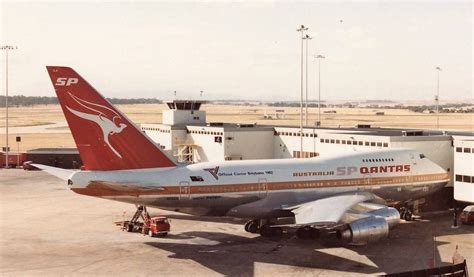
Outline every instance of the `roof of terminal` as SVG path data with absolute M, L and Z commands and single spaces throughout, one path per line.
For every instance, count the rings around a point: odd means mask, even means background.
M 366 135 L 370 136 L 401 137 L 411 136 L 415 137 L 442 136 L 462 136 L 474 138 L 474 133 L 466 131 L 448 131 L 440 130 L 418 129 L 400 128 L 362 127 L 343 127 L 339 128 L 317 127 L 304 127 L 304 131 L 313 130 L 318 133 Z M 292 129 L 293 132 L 299 130 L 299 126 L 269 125 L 245 124 L 243 123 L 239 124 L 233 123 L 211 122 L 204 125 L 184 125 L 172 126 L 160 124 L 145 124 L 147 127 L 153 125 L 166 126 L 170 129 L 192 129 L 203 128 L 201 129 L 215 128 L 224 129 L 224 131 L 265 131 L 274 130 L 278 131 L 282 129 Z
M 26 152 L 29 154 L 77 154 L 79 153 L 77 149 L 78 148 L 39 148 L 35 149 L 29 150 Z

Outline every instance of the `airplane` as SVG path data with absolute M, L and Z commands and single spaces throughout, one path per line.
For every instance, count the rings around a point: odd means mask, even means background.
M 178 164 L 165 154 L 156 144 L 77 73 L 69 67 L 46 66 L 59 101 L 83 162 L 83 169 L 76 171 L 56 168 L 39 164 L 35 166 L 68 182 L 69 187 L 74 193 L 134 204 L 143 207 L 153 207 L 196 215 L 225 216 L 248 219 L 244 230 L 266 237 L 279 237 L 283 231 L 293 230 L 298 238 L 311 239 L 319 237 L 321 231 L 333 232 L 341 241 L 354 244 L 365 244 L 387 237 L 389 230 L 400 222 L 400 214 L 398 210 L 387 205 L 387 201 L 401 203 L 426 196 L 445 186 L 449 180 L 447 172 L 422 154 L 410 149 L 396 149 L 301 159 L 277 159 L 207 162 L 192 164 Z

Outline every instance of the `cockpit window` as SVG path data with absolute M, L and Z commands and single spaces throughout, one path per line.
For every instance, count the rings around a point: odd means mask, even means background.
M 425 155 L 424 154 L 420 154 L 420 159 L 424 159 L 425 157 Z

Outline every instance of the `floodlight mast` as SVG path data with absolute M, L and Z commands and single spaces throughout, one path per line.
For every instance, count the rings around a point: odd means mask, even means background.
M 15 50 L 19 48 L 17 46 L 7 45 L 2 45 L 4 46 L 0 46 L 0 50 L 4 50 L 5 52 L 6 57 L 5 82 L 5 87 L 6 93 L 5 91 L 6 96 L 5 100 L 6 118 L 6 145 L 5 158 L 6 156 L 5 168 L 9 168 L 9 142 L 8 138 L 9 134 L 9 125 L 8 104 L 8 54 L 9 50 Z
M 303 33 L 309 29 L 303 25 L 301 25 L 299 29 L 296 30 L 301 33 L 301 64 L 300 89 L 301 87 L 300 94 L 300 144 L 300 153 L 299 157 L 303 156 L 302 155 L 303 149 L 303 42 L 305 35 Z
M 435 100 L 436 100 L 436 104 L 437 122 L 437 129 L 439 129 L 439 96 L 440 78 L 440 71 L 442 70 L 439 66 L 434 69 L 437 71 L 437 94 Z
M 319 55 L 315 56 L 318 61 L 318 122 L 317 127 L 321 126 L 321 59 L 322 59 L 326 58 L 324 56 L 319 54 Z
M 305 104 L 305 125 L 307 128 L 308 124 L 308 52 L 309 50 L 308 45 L 308 41 L 312 39 L 312 37 L 308 35 L 307 35 L 302 39 L 306 40 L 306 62 L 305 60 L 306 66 L 306 79 Z

